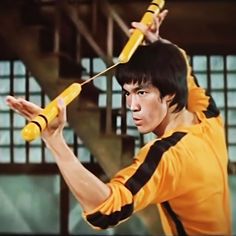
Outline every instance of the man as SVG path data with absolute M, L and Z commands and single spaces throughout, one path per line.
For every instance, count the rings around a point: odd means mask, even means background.
M 227 154 L 224 135 L 224 128 L 222 120 L 212 98 L 201 88 L 197 84 L 190 71 L 185 53 L 175 45 L 159 38 L 159 27 L 166 14 L 165 10 L 160 16 L 155 18 L 155 29 L 149 28 L 136 22 L 132 25 L 145 33 L 147 39 L 153 43 L 138 48 L 128 63 L 119 65 L 116 71 L 116 76 L 123 89 L 126 97 L 127 105 L 131 110 L 134 122 L 140 133 L 154 132 L 158 138 L 147 144 L 139 151 L 132 164 L 119 172 L 108 184 L 104 183 L 82 166 L 79 160 L 66 144 L 62 133 L 66 118 L 66 112 L 62 100 L 58 101 L 59 114 L 57 120 L 43 132 L 42 137 L 46 144 L 53 154 L 61 172 L 74 195 L 83 208 L 85 218 L 94 228 L 103 229 L 113 226 L 130 217 L 133 213 L 142 209 L 151 204 L 155 204 L 159 209 L 163 227 L 167 235 L 231 235 L 231 218 L 229 202 L 229 194 L 227 174 Z M 29 120 L 42 111 L 39 107 L 22 99 L 18 99 L 8 96 L 7 104 Z

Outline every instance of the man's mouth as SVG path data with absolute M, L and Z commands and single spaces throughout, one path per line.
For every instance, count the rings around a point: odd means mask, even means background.
M 136 126 L 137 126 L 141 125 L 142 121 L 140 118 L 133 117 L 133 120 Z

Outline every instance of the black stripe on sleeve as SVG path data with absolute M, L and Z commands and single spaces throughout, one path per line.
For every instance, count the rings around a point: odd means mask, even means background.
M 101 212 L 97 212 L 86 217 L 87 221 L 93 225 L 102 229 L 105 229 L 111 226 L 113 226 L 117 224 L 121 221 L 127 218 L 132 215 L 133 211 L 133 204 L 128 204 L 124 206 L 122 206 L 120 211 L 116 211 L 109 215 L 102 214 Z
M 219 116 L 220 112 L 216 105 L 216 104 L 213 98 L 210 94 L 210 93 L 206 91 L 205 95 L 210 98 L 209 100 L 209 104 L 206 111 L 202 112 L 205 114 L 206 118 L 210 118 Z M 196 87 L 200 87 L 200 86 L 196 77 L 193 73 L 190 74 L 193 76 L 195 84 L 198 86 Z
M 147 183 L 152 176 L 156 169 L 164 153 L 171 147 L 175 146 L 186 134 L 187 133 L 181 132 L 174 132 L 170 137 L 164 138 L 155 142 L 150 148 L 146 157 L 144 161 L 136 171 L 133 176 L 130 177 L 125 184 L 125 185 L 132 193 L 134 195 Z
M 206 111 L 203 112 L 207 118 L 210 118 L 219 116 L 220 112 L 216 105 L 215 101 L 214 100 L 211 95 L 210 96 L 207 92 L 206 95 L 210 98 L 209 100 L 209 104 Z
M 140 166 L 134 174 L 134 175 L 129 178 L 125 185 L 131 192 L 134 195 L 143 187 L 152 176 L 162 157 L 165 152 L 171 147 L 177 144 L 186 134 L 182 132 L 176 132 L 169 137 L 156 141 L 151 147 L 144 162 Z M 113 226 L 117 224 L 121 221 L 131 216 L 133 212 L 133 203 L 122 206 L 119 211 L 112 212 L 111 214 L 107 215 L 104 214 L 99 211 L 95 213 L 86 216 L 87 221 L 96 227 L 103 229 Z
M 168 201 L 166 201 L 161 204 L 170 216 L 174 223 L 176 227 L 177 233 L 177 235 L 182 236 L 187 236 L 187 234 L 182 223 L 179 219 L 178 217 L 171 207 Z

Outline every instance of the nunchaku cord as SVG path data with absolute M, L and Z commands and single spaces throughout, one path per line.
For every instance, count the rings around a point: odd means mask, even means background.
M 94 80 L 103 74 L 104 74 L 110 70 L 114 68 L 121 63 L 119 62 L 117 62 L 117 63 L 111 66 L 104 70 L 92 77 L 88 79 L 81 83 L 79 84 L 82 86 Z

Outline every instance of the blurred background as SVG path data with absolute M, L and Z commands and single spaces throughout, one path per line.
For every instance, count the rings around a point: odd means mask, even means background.
M 52 157 L 40 139 L 27 143 L 21 137 L 21 130 L 27 122 L 7 107 L 4 100 L 7 95 L 22 96 L 43 107 L 73 82 L 82 82 L 105 69 L 114 63 L 128 39 L 128 30 L 132 21 L 139 21 L 151 1 L 143 0 L 18 0 L 13 1 L 1 0 L 0 5 L 0 235 L 157 235 L 163 235 L 158 213 L 151 207 L 133 216 L 126 222 L 112 229 L 97 232 L 91 229 L 81 216 L 82 210 L 66 186 Z M 226 138 L 229 154 L 228 170 L 231 193 L 234 234 L 236 234 L 236 115 L 236 1 L 226 0 L 166 0 L 164 8 L 168 9 L 169 13 L 161 29 L 161 36 L 170 40 L 186 50 L 191 64 L 200 84 L 211 92 L 224 118 Z M 79 156 L 84 165 L 101 179 L 107 181 L 117 170 L 131 162 L 133 156 L 139 148 L 155 137 L 151 134 L 140 135 L 133 124 L 131 114 L 126 109 L 120 88 L 111 71 L 83 87 L 81 94 L 68 107 L 68 123 L 64 132 L 67 141 L 74 153 Z

